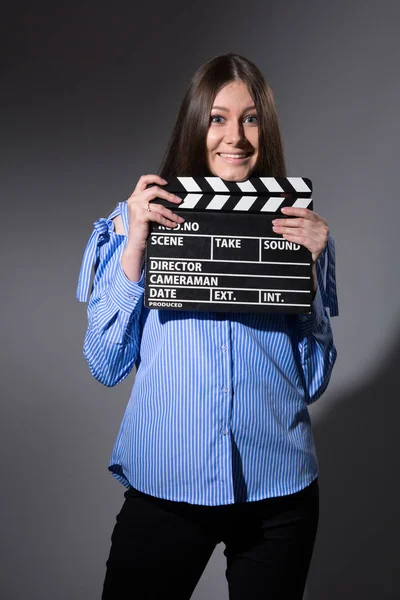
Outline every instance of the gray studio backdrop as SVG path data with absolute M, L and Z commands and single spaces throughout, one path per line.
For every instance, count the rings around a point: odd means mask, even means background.
M 98 4 L 34 3 L 9 8 L 1 26 L 8 49 L 2 69 L 2 264 L 2 475 L 1 596 L 4 600 L 92 600 L 99 599 L 112 528 L 123 499 L 124 488 L 106 471 L 110 453 L 131 389 L 133 376 L 115 388 L 107 389 L 92 378 L 81 352 L 86 323 L 86 306 L 74 300 L 81 255 L 96 218 L 107 216 L 118 201 L 128 198 L 140 174 L 157 171 L 185 87 L 196 68 L 215 55 L 234 50 L 259 64 L 275 93 L 283 133 L 289 174 L 313 179 L 315 210 L 327 218 L 336 241 L 340 318 L 332 320 L 339 355 L 329 389 L 311 409 L 321 469 L 321 521 L 306 592 L 307 600 L 386 600 L 400 598 L 398 547 L 400 516 L 398 426 L 400 412 L 397 380 L 400 371 L 399 248 L 399 54 L 398 29 L 400 10 L 398 1 L 330 2 L 259 2 L 205 2 L 197 6 L 187 2 L 139 8 L 133 3 Z M 193 596 L 194 600 L 228 598 L 221 544 L 211 559 Z

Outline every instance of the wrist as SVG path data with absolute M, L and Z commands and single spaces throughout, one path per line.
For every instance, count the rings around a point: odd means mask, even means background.
M 143 246 L 139 244 L 137 246 L 135 243 L 131 243 L 127 242 L 122 254 L 130 258 L 130 259 L 135 258 L 139 258 L 144 257 L 145 251 L 146 249 L 146 245 Z
M 144 249 L 133 247 L 127 245 L 124 250 L 121 256 L 121 266 L 126 276 L 129 280 L 133 282 L 137 282 L 140 278 L 144 261 Z
M 142 241 L 144 240 L 139 239 L 137 240 L 133 237 L 128 237 L 124 251 L 130 254 L 141 253 L 145 254 L 144 253 L 146 249 L 147 241 L 147 240 Z

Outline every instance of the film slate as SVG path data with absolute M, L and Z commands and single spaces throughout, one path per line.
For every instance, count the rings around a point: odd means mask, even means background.
M 302 246 L 287 241 L 272 230 L 272 220 L 284 215 L 279 211 L 285 206 L 305 207 L 312 210 L 312 185 L 309 179 L 296 177 L 278 178 L 255 177 L 243 182 L 226 181 L 216 177 L 177 177 L 170 179 L 164 188 L 184 199 L 179 207 L 160 199 L 154 201 L 169 207 L 186 220 L 176 228 L 171 229 L 155 225 L 149 237 L 146 253 L 146 273 L 144 303 L 146 307 L 156 309 L 232 312 L 275 312 L 293 314 L 310 312 L 312 297 L 312 269 L 310 252 Z

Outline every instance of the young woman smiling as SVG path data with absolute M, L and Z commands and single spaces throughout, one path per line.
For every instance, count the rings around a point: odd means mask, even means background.
M 136 597 L 189 599 L 217 543 L 223 542 L 230 599 L 302 599 L 318 523 L 318 467 L 307 406 L 319 398 L 328 385 L 336 357 L 328 311 L 337 314 L 332 239 L 325 219 L 308 209 L 290 208 L 284 212 L 293 218 L 279 220 L 273 229 L 289 241 L 306 246 L 313 256 L 315 294 L 310 315 L 298 315 L 149 310 L 143 306 L 144 276 L 144 252 L 152 223 L 173 228 L 184 221 L 171 210 L 152 201 L 161 197 L 177 205 L 182 201 L 162 188 L 171 176 L 217 176 L 228 181 L 243 181 L 253 176 L 286 176 L 280 132 L 272 93 L 258 67 L 242 56 L 229 54 L 213 58 L 195 72 L 184 97 L 159 174 L 142 175 L 128 201 L 120 202 L 108 218 L 97 221 L 84 258 L 78 288 L 78 299 L 86 300 L 92 263 L 97 266 L 88 308 L 88 325 L 83 349 L 94 377 L 109 387 L 118 384 L 137 366 L 131 395 L 108 467 L 115 477 L 128 488 L 114 529 L 103 590 L 103 600 Z

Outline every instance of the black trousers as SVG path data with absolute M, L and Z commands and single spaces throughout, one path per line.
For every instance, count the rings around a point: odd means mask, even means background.
M 201 506 L 155 498 L 131 488 L 124 494 L 125 501 L 120 512 L 111 538 L 112 542 L 103 589 L 102 600 L 137 600 L 168 598 L 175 600 L 189 600 L 218 542 L 224 542 L 227 562 L 225 574 L 228 584 L 230 600 L 302 600 L 317 529 L 319 502 L 318 483 L 316 479 L 311 485 L 295 494 L 253 502 L 219 506 Z

